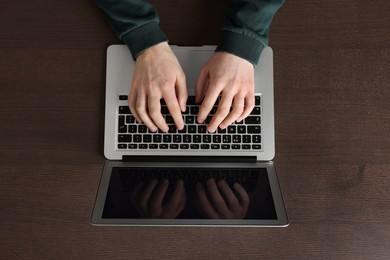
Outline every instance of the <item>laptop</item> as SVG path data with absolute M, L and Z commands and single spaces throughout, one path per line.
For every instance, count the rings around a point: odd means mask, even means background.
M 110 45 L 107 50 L 106 92 L 104 154 L 107 159 L 104 166 L 91 219 L 92 225 L 139 226 L 175 226 L 284 227 L 289 224 L 273 160 L 275 152 L 273 94 L 273 53 L 270 47 L 265 48 L 255 69 L 255 107 L 250 115 L 240 123 L 236 123 L 223 130 L 219 129 L 214 133 L 208 133 L 206 126 L 218 106 L 218 100 L 203 125 L 196 122 L 199 105 L 194 103 L 195 87 L 200 70 L 214 52 L 216 46 L 171 46 L 186 75 L 189 98 L 186 111 L 183 115 L 185 126 L 183 130 L 177 130 L 165 104 L 161 100 L 161 110 L 169 127 L 169 133 L 158 132 L 152 133 L 143 125 L 136 122 L 128 106 L 128 95 L 135 64 L 126 45 Z

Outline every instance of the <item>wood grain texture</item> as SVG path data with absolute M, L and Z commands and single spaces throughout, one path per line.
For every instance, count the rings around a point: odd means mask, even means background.
M 214 228 L 149 228 L 93 227 L 89 221 L 104 161 L 103 144 L 105 53 L 108 44 L 119 43 L 103 14 L 91 1 L 84 0 L 48 1 L 0 1 L 0 252 L 0 259 L 236 259 L 390 259 L 390 80 L 390 1 L 287 0 L 275 17 L 270 32 L 270 45 L 274 48 L 275 90 L 276 166 L 291 226 L 282 229 Z M 189 45 L 216 44 L 218 40 L 218 29 L 224 18 L 227 1 L 217 0 L 211 1 L 201 0 L 169 1 L 155 0 L 161 19 L 161 26 L 172 44 Z

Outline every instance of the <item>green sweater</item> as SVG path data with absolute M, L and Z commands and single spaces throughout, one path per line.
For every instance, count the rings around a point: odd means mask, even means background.
M 256 65 L 263 49 L 268 43 L 269 28 L 274 15 L 285 0 L 229 0 L 227 17 L 221 28 L 221 34 L 219 43 L 216 50 L 230 53 L 245 59 Z M 168 40 L 159 26 L 159 17 L 154 7 L 148 1 L 142 0 L 95 0 L 96 4 L 105 11 L 112 26 L 120 39 L 127 44 L 134 59 L 144 50 L 154 45 Z

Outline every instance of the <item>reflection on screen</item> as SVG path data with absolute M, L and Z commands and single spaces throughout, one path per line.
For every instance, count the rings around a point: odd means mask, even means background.
M 244 169 L 238 168 L 150 168 L 113 167 L 102 218 L 124 218 L 141 219 L 145 218 L 160 219 L 262 219 L 276 219 L 276 214 L 266 168 L 249 168 Z

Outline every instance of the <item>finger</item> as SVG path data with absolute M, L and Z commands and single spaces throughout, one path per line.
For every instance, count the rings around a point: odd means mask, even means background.
M 213 202 L 213 204 L 219 215 L 225 218 L 229 218 L 230 214 L 231 215 L 230 211 L 227 206 L 224 200 L 219 191 L 215 181 L 213 178 L 209 178 L 211 179 L 207 180 L 206 185 L 211 198 Z
M 210 85 L 208 89 L 205 97 L 199 109 L 198 115 L 197 118 L 198 123 L 203 123 L 206 118 L 215 104 L 220 94 L 220 90 L 221 88 L 216 85 Z
M 233 102 L 232 109 L 228 115 L 221 123 L 219 126 L 221 129 L 225 129 L 228 126 L 234 123 L 235 120 L 239 118 L 243 113 L 244 109 L 245 98 L 238 95 L 237 94 L 234 98 Z
M 182 112 L 185 112 L 186 110 L 186 105 L 188 97 L 188 92 L 186 82 L 186 78 L 184 74 L 185 73 L 182 73 L 178 75 L 176 82 L 176 92 L 180 108 Z
M 252 93 L 248 95 L 247 95 L 245 99 L 245 105 L 244 110 L 242 114 L 243 115 L 240 115 L 236 121 L 239 122 L 241 121 L 248 116 L 249 116 L 253 109 L 255 105 L 255 98 L 253 93 Z
M 240 206 L 239 202 L 237 198 L 225 180 L 222 180 L 218 182 L 218 186 L 221 190 L 226 199 L 230 209 L 234 212 L 236 212 L 240 210 Z
M 248 207 L 250 203 L 250 199 L 248 194 L 244 188 L 238 183 L 235 183 L 233 186 L 233 188 L 237 191 L 240 196 L 240 204 L 241 206 L 246 208 Z
M 139 94 L 137 99 L 136 110 L 142 121 L 150 130 L 150 131 L 154 132 L 157 131 L 157 128 L 151 119 L 148 114 L 147 107 L 147 98 L 145 94 Z
M 167 92 L 163 93 L 163 97 L 166 103 L 171 116 L 174 120 L 176 127 L 180 130 L 184 128 L 184 123 L 179 104 L 175 94 L 173 91 L 165 91 Z
M 197 103 L 197 104 L 201 102 L 205 95 L 205 92 L 208 81 L 209 75 L 207 70 L 203 69 L 202 69 L 200 73 L 196 84 L 195 93 L 195 103 Z
M 176 210 L 179 204 L 182 199 L 184 184 L 183 180 L 180 180 L 180 179 L 176 181 L 174 191 L 172 195 L 167 204 L 166 209 L 168 211 L 172 211 Z
M 159 216 L 162 210 L 162 203 L 169 184 L 169 181 L 166 179 L 162 179 L 164 180 L 161 180 L 154 191 L 152 195 L 149 203 L 149 207 L 153 216 L 154 217 Z
M 220 218 L 217 212 L 216 212 L 211 204 L 208 199 L 206 191 L 202 183 L 197 183 L 196 190 L 197 188 L 197 192 L 196 195 L 199 207 L 204 214 L 206 216 L 213 219 L 217 219 Z
M 217 111 L 213 117 L 208 127 L 208 131 L 212 133 L 215 132 L 218 127 L 222 121 L 226 118 L 230 111 L 231 106 L 233 99 L 234 98 L 229 95 L 223 95 L 219 103 Z
M 184 209 L 185 205 L 187 199 L 186 190 L 187 189 L 183 188 L 182 193 L 180 197 L 181 199 L 178 206 L 176 210 L 176 214 L 175 214 L 176 216 L 181 213 L 182 210 Z
M 136 110 L 137 96 L 137 95 L 134 90 L 133 92 L 133 86 L 129 94 L 129 98 L 128 102 L 130 110 L 135 119 L 136 119 L 137 123 L 142 124 L 142 121 Z
M 139 197 L 139 203 L 140 207 L 143 212 L 148 212 L 148 202 L 151 195 L 154 189 L 158 183 L 156 179 L 152 179 L 145 187 L 141 193 Z
M 139 203 L 138 198 L 139 200 L 139 195 L 141 191 L 144 186 L 145 185 L 141 182 L 139 183 L 138 183 L 134 189 L 131 194 L 131 200 L 134 206 L 137 210 L 140 210 Z
M 151 118 L 155 124 L 159 129 L 164 132 L 168 132 L 169 129 L 164 118 L 161 113 L 161 109 L 160 98 L 159 96 L 153 96 L 155 97 L 150 97 L 148 102 L 149 110 L 149 114 Z

